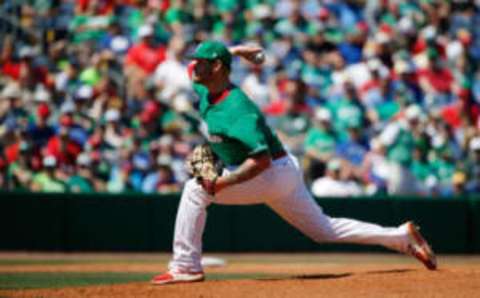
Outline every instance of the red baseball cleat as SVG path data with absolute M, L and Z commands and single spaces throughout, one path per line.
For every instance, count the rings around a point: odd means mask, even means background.
M 407 254 L 414 256 L 417 259 L 424 264 L 427 269 L 432 270 L 437 270 L 437 263 L 436 258 L 434 253 L 428 244 L 419 231 L 418 227 L 412 222 L 408 222 L 405 224 L 408 232 L 409 242 Z
M 204 273 L 202 272 L 193 273 L 177 272 L 166 272 L 166 273 L 155 276 L 151 281 L 152 284 L 157 285 L 169 284 L 180 283 L 196 282 L 203 281 L 204 279 Z

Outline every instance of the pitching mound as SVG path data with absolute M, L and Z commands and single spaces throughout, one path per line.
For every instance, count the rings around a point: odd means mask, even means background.
M 176 297 L 372 297 L 476 297 L 480 291 L 480 257 L 443 256 L 439 257 L 440 270 L 432 272 L 425 269 L 411 258 L 397 255 L 322 254 L 264 255 L 215 255 L 227 261 L 226 266 L 206 268 L 207 281 L 199 283 L 154 286 L 147 283 L 150 277 L 165 270 L 167 256 L 146 255 L 24 255 L 0 254 L 0 297 Z

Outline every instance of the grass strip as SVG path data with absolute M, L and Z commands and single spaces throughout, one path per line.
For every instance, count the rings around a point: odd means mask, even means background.
M 150 259 L 127 259 L 129 258 L 121 259 L 62 259 L 50 259 L 47 258 L 43 259 L 0 259 L 0 267 L 11 266 L 36 265 L 64 265 L 87 264 L 151 264 L 152 262 L 163 263 L 168 261 L 168 258 Z
M 18 290 L 46 288 L 58 288 L 82 286 L 118 284 L 133 282 L 148 282 L 152 277 L 153 273 L 121 272 L 4 272 L 0 272 L 0 289 Z M 285 277 L 285 275 L 281 275 L 258 273 L 209 273 L 206 280 L 225 280 L 248 279 L 272 279 Z

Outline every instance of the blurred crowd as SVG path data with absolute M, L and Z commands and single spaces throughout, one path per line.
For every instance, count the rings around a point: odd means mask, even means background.
M 161 193 L 178 192 L 188 177 L 183 161 L 194 146 L 202 141 L 197 129 L 200 124 L 192 112 L 199 105 L 187 73 L 188 61 L 184 57 L 203 39 L 216 39 L 230 45 L 250 43 L 263 46 L 267 59 L 263 65 L 253 65 L 239 58 L 233 60 L 231 79 L 257 103 L 288 149 L 302 162 L 307 182 L 315 196 L 416 195 L 447 197 L 480 193 L 480 0 L 245 0 L 37 0 L 23 1 L 3 0 L 0 4 L 0 189 L 54 192 L 128 192 Z

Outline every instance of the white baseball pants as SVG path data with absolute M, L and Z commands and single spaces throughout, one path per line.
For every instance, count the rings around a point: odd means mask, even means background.
M 202 238 L 206 221 L 206 209 L 212 203 L 231 205 L 266 204 L 284 219 L 307 236 L 317 242 L 331 242 L 381 245 L 390 249 L 402 252 L 406 251 L 408 243 L 407 230 L 401 226 L 392 228 L 382 227 L 378 225 L 345 218 L 332 218 L 324 214 L 321 207 L 314 200 L 304 184 L 303 175 L 295 157 L 288 155 L 288 156 L 275 160 L 269 168 L 250 180 L 224 189 L 213 197 L 207 194 L 199 184 L 193 179 L 189 180 L 186 184 L 183 192 L 177 214 L 174 234 L 173 257 L 169 265 L 169 271 L 178 271 L 197 272 L 201 271 Z

